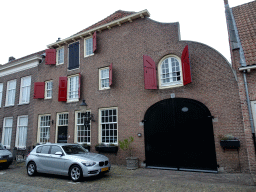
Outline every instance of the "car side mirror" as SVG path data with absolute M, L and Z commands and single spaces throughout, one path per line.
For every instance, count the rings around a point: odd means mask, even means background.
M 56 152 L 55 155 L 59 155 L 62 156 L 64 154 L 61 152 Z

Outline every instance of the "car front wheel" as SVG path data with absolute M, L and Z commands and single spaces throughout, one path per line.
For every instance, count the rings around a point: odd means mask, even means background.
M 27 169 L 27 174 L 30 176 L 34 176 L 36 173 L 36 164 L 34 162 L 30 162 L 29 164 L 28 162 Z
M 82 169 L 81 170 L 80 166 L 77 165 L 73 165 L 70 170 L 70 177 L 72 180 L 72 181 L 76 182 L 81 180 L 83 176 Z

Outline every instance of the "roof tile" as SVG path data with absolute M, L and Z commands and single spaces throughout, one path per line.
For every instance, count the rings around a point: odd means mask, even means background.
M 235 20 L 239 35 L 240 39 L 244 52 L 247 65 L 252 65 L 256 64 L 256 13 L 256 1 L 254 1 L 232 8 L 232 9 Z

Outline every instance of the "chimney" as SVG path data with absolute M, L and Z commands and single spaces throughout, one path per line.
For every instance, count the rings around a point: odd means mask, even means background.
M 12 56 L 9 57 L 9 62 L 14 61 L 16 59 Z
M 228 2 L 228 0 L 224 0 L 224 5 L 230 4 Z
M 56 42 L 61 41 L 61 40 L 60 36 L 57 41 L 56 39 Z

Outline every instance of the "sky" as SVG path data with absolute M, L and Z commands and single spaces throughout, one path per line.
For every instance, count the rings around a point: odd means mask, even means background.
M 116 0 L 97 0 L 92 1 L 86 0 L 46 0 L 42 1 L 36 0 L 1 0 L 0 5 L 0 64 L 6 64 L 11 55 L 17 59 L 36 52 L 46 49 L 48 45 L 55 42 L 59 38 L 64 39 L 94 24 L 110 15 L 118 10 L 131 11 L 138 12 L 147 9 L 150 14 L 150 18 L 158 22 L 167 23 L 180 22 L 180 28 L 181 40 L 186 40 L 198 42 L 206 44 L 220 52 L 230 62 L 230 54 L 225 14 L 224 1 L 220 0 L 159 0 L 155 1 L 133 0 L 126 1 Z M 252 0 L 228 0 L 230 8 L 246 3 L 254 1 Z

